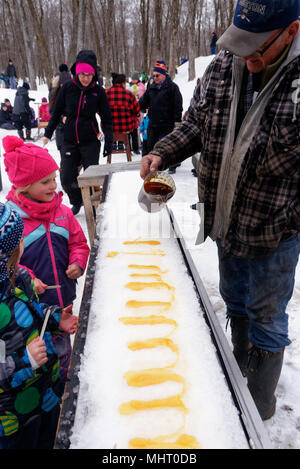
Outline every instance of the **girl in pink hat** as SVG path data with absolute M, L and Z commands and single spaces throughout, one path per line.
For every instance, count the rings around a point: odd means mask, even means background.
M 41 301 L 51 305 L 67 306 L 73 303 L 76 297 L 76 281 L 84 272 L 89 254 L 89 249 L 85 235 L 70 208 L 62 204 L 62 193 L 57 194 L 56 173 L 58 166 L 47 150 L 32 144 L 26 144 L 17 137 L 7 136 L 3 140 L 5 168 L 12 186 L 11 190 L 7 196 L 9 207 L 18 212 L 24 221 L 24 251 L 20 263 L 29 269 Z M 70 335 L 57 331 L 53 338 L 61 364 L 61 378 L 65 383 L 71 352 Z M 48 286 L 56 286 L 52 289 L 47 289 Z

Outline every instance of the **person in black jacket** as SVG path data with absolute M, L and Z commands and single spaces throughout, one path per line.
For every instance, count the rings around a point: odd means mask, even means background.
M 72 211 L 76 216 L 82 205 L 82 195 L 77 181 L 78 173 L 78 167 L 83 164 L 84 170 L 91 165 L 99 164 L 100 142 L 98 138 L 99 129 L 95 114 L 100 114 L 102 128 L 105 136 L 104 156 L 111 154 L 113 138 L 113 127 L 110 107 L 104 89 L 97 84 L 97 75 L 96 71 L 97 63 L 96 56 L 93 51 L 83 50 L 78 53 L 76 60 L 71 69 L 74 78 L 63 85 L 58 93 L 49 124 L 45 130 L 44 145 L 46 145 L 51 138 L 55 129 L 61 121 L 61 117 L 64 116 L 63 142 L 61 153 L 61 183 L 64 190 L 68 195 L 72 206 Z
M 178 86 L 172 81 L 167 72 L 167 67 L 164 61 L 157 61 L 153 70 L 153 82 L 147 89 L 139 101 L 141 110 L 145 112 L 148 108 L 149 123 L 148 128 L 148 137 L 147 146 L 150 153 L 156 142 L 166 135 L 172 132 L 175 126 L 182 121 L 183 101 L 182 96 Z M 169 173 L 175 173 L 177 165 L 169 168 Z
M 30 87 L 28 83 L 24 82 L 22 87 L 18 87 L 15 97 L 13 109 L 13 121 L 17 130 L 18 130 L 18 134 L 21 139 L 25 140 L 23 133 L 23 126 L 26 130 L 26 140 L 33 140 L 31 137 L 31 109 L 29 103 L 35 99 L 29 97 L 28 91 Z
M 11 89 L 17 89 L 17 75 L 15 65 L 14 67 L 13 62 L 10 58 L 9 60 L 6 72 L 7 75 L 9 80 L 9 85 Z
M 2 129 L 11 130 L 15 130 L 15 127 L 12 122 L 11 117 L 7 108 L 6 103 L 1 103 L 0 116 L 0 128 Z

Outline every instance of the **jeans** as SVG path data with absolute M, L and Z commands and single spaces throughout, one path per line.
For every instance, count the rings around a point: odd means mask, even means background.
M 295 275 L 300 249 L 300 233 L 283 237 L 278 246 L 270 255 L 250 259 L 231 256 L 223 257 L 221 242 L 217 240 L 219 258 L 220 292 L 227 308 L 227 316 L 232 317 L 244 317 L 249 319 L 249 339 L 255 347 L 272 352 L 278 352 L 290 343 L 288 336 L 288 316 L 285 311 L 293 292 Z
M 17 84 L 16 77 L 14 76 L 10 77 L 9 78 L 9 82 L 11 90 L 12 89 L 17 89 Z

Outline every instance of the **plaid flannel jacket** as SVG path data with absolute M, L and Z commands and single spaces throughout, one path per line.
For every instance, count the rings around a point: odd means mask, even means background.
M 300 156 L 300 54 L 283 68 L 258 126 L 257 131 L 249 146 L 241 167 L 235 190 L 228 231 L 223 241 L 225 254 L 251 258 L 267 254 L 276 248 L 285 230 L 300 231 L 300 211 L 299 188 Z M 204 225 L 204 234 L 205 238 L 211 233 L 215 212 L 218 183 L 226 134 L 228 126 L 234 124 L 229 122 L 232 97 L 232 67 L 233 57 L 229 52 L 221 51 L 207 68 L 201 83 L 201 98 L 195 105 L 190 107 L 187 120 L 166 137 L 158 142 L 151 153 L 160 156 L 163 160 L 162 170 L 181 161 L 198 152 L 201 152 L 198 183 L 199 200 L 204 203 L 205 220 Z M 297 42 L 300 50 L 300 35 Z
M 132 132 L 134 130 L 138 127 L 138 122 L 137 118 L 140 112 L 140 108 L 138 103 L 134 95 L 129 91 L 124 89 L 122 85 L 116 84 L 106 91 L 111 111 L 113 123 L 113 132 L 116 133 Z

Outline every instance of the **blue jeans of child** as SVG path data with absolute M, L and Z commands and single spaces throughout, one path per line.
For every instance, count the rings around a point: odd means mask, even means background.
M 284 236 L 276 249 L 269 255 L 250 259 L 231 256 L 223 257 L 221 243 L 217 240 L 219 258 L 220 292 L 227 308 L 227 316 L 232 317 L 244 317 L 249 319 L 249 339 L 255 347 L 272 352 L 277 352 L 291 343 L 288 337 L 288 316 L 285 311 L 293 292 L 295 275 L 300 249 L 300 233 L 293 235 Z

